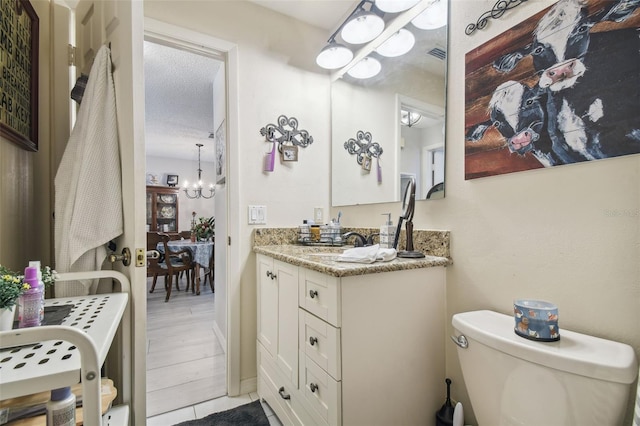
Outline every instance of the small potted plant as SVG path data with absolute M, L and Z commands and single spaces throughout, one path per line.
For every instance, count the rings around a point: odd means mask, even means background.
M 12 328 L 15 312 L 15 308 L 19 297 L 25 290 L 22 275 L 14 272 L 0 265 L 0 330 L 4 331 L 13 329 Z
M 210 241 L 215 234 L 215 218 L 213 217 L 208 218 L 200 217 L 198 221 L 194 227 L 194 232 L 198 241 Z

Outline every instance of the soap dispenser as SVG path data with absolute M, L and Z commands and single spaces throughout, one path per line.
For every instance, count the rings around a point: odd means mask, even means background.
M 381 226 L 379 236 L 379 243 L 381 248 L 393 248 L 393 240 L 395 235 L 396 229 L 391 220 L 391 213 L 386 213 L 382 215 L 387 215 L 387 219 L 385 224 Z

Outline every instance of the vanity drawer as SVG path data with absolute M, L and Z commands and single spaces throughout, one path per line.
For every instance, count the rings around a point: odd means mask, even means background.
M 299 309 L 299 343 L 301 351 L 336 380 L 341 380 L 341 335 L 339 329 L 320 319 L 302 309 Z
M 299 306 L 311 313 L 337 327 L 341 326 L 340 291 L 340 280 L 339 278 L 302 268 L 299 269 Z
M 341 413 L 341 403 L 342 399 L 341 390 L 341 382 L 334 379 L 325 371 L 301 352 L 300 355 L 300 366 L 301 388 L 307 406 L 310 407 L 310 414 L 313 418 L 313 424 L 324 425 L 338 426 L 342 424 Z
M 268 403 L 283 425 L 294 425 L 299 426 L 311 424 L 312 421 L 310 416 L 303 407 L 302 394 L 280 375 L 267 350 L 258 342 L 257 347 L 258 383 L 258 395 Z

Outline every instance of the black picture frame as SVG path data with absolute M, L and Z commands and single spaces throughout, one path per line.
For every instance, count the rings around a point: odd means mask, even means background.
M 179 177 L 178 175 L 174 175 L 168 174 L 167 177 L 166 181 L 168 186 L 170 187 L 174 187 L 178 185 Z
M 0 108 L 0 128 L 5 138 L 26 150 L 38 152 L 38 91 L 39 51 L 39 19 L 29 0 L 1 0 L 0 5 L 5 19 L 11 20 L 10 31 L 6 34 L 11 44 L 11 48 L 5 43 L 0 44 L 0 68 L 11 69 L 11 78 L 6 78 L 0 90 L 0 99 L 2 99 L 2 108 Z

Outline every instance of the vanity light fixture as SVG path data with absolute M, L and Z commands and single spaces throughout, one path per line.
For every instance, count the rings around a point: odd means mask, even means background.
M 327 46 L 323 48 L 316 58 L 316 63 L 321 67 L 327 69 L 336 69 L 341 68 L 348 64 L 353 58 L 353 53 L 351 49 L 339 43 L 335 40 L 339 33 L 344 43 L 355 44 L 361 44 L 366 43 L 374 39 L 381 34 L 385 27 L 383 19 L 371 10 L 374 4 L 373 0 L 362 0 L 333 34 L 329 37 Z M 364 9 L 367 4 L 369 5 L 369 10 Z
M 390 37 L 381 45 L 376 50 L 376 52 L 381 55 L 387 57 L 395 57 L 403 55 L 410 51 L 415 44 L 415 36 L 409 31 L 403 28 Z
M 185 180 L 183 188 L 185 194 L 188 198 L 193 199 L 202 198 L 209 199 L 213 197 L 215 194 L 214 184 L 210 184 L 209 187 L 210 194 L 208 196 L 202 193 L 203 185 L 201 178 L 202 169 L 201 168 L 201 159 L 200 155 L 203 144 L 199 143 L 195 145 L 198 147 L 198 181 L 192 185 L 192 189 L 188 189 L 188 182 Z
M 373 77 L 380 72 L 382 67 L 380 63 L 377 59 L 370 57 L 365 57 L 351 68 L 347 73 L 351 76 L 355 78 L 361 79 L 365 79 Z
M 447 0 L 436 0 L 431 6 L 414 18 L 411 22 L 413 25 L 420 29 L 427 30 L 431 30 L 441 28 L 447 24 Z
M 353 59 L 353 52 L 342 44 L 338 44 L 334 39 L 328 45 L 323 48 L 316 58 L 316 63 L 321 67 L 327 69 L 338 69 L 348 64 Z
M 343 26 L 341 32 L 341 36 L 344 41 L 351 44 L 361 44 L 366 43 L 376 38 L 384 30 L 385 24 L 382 18 L 370 11 L 365 10 L 361 7 L 368 1 L 363 1 L 358 8 L 359 10 L 348 19 Z

